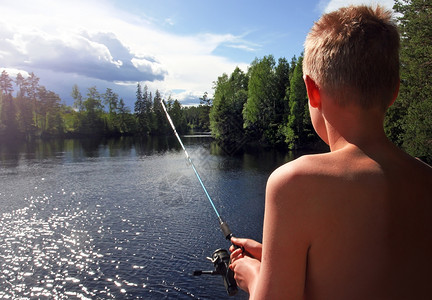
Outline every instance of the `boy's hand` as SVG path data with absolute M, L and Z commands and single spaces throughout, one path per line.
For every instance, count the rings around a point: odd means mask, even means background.
M 246 256 L 241 253 L 241 248 L 234 251 L 232 255 L 240 251 L 239 257 L 233 259 L 230 265 L 230 269 L 234 272 L 234 278 L 238 286 L 245 291 L 250 294 L 251 291 L 254 290 L 256 284 L 261 263 L 260 261 L 256 259 L 246 255 Z
M 262 249 L 262 244 L 256 241 L 251 239 L 239 238 L 232 237 L 231 242 L 235 245 L 239 247 L 240 248 L 236 250 L 232 245 L 229 250 L 232 252 L 231 257 L 231 259 L 237 259 L 240 254 L 249 256 L 258 260 L 259 261 L 261 261 Z

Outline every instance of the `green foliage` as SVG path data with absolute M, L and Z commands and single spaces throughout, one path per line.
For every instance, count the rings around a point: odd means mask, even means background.
M 259 59 L 254 59 L 246 75 L 237 67 L 229 78 L 225 73 L 215 82 L 215 91 L 213 105 L 210 111 L 210 123 L 213 136 L 222 144 L 244 142 L 248 140 L 253 140 L 272 146 L 287 145 L 291 148 L 309 147 L 318 140 L 310 121 L 307 103 L 307 95 L 302 76 L 302 57 L 299 59 L 293 58 L 290 63 L 284 58 L 279 58 L 277 65 L 272 55 Z
M 299 148 L 301 144 L 306 142 L 307 136 L 307 125 L 308 109 L 307 104 L 308 102 L 306 88 L 303 79 L 302 67 L 303 57 L 301 56 L 298 60 L 293 73 L 290 85 L 289 100 L 289 107 L 290 113 L 288 119 L 288 129 L 285 130 L 286 136 L 285 142 L 287 143 L 290 149 Z
M 432 120 L 431 116 L 432 108 L 432 102 L 430 97 L 428 101 L 419 101 L 412 104 L 409 108 L 405 118 L 404 129 L 405 131 L 403 143 L 403 147 L 414 156 L 418 157 L 427 162 L 432 164 Z
M 10 91 L 2 90 L 3 91 L 0 95 L 0 101 L 1 105 L 0 116 L 1 123 L 0 124 L 0 133 L 5 136 L 9 138 L 13 138 L 14 136 L 18 134 L 16 118 L 16 110 Z
M 199 113 L 199 127 L 200 127 L 202 131 L 209 131 L 210 129 L 210 119 L 209 115 L 210 113 L 210 109 L 212 105 L 212 99 L 209 98 L 207 92 L 205 92 L 203 96 L 200 98 Z
M 119 133 L 123 135 L 127 134 L 131 134 L 135 132 L 135 120 L 132 114 L 131 113 L 130 108 L 126 107 L 123 99 L 121 97 L 117 108 L 117 113 L 115 114 L 116 118 L 116 126 L 118 129 Z
M 14 83 L 17 88 L 16 97 L 12 97 L 13 89 L 13 81 L 5 71 L 0 76 L 0 141 L 19 138 L 77 136 L 93 136 L 97 135 L 110 136 L 139 134 L 140 135 L 162 135 L 171 134 L 171 130 L 161 106 L 160 102 L 162 98 L 158 90 L 156 90 L 154 100 L 146 85 L 142 90 L 140 84 L 137 85 L 137 100 L 134 106 L 134 114 L 132 114 L 130 108 L 126 107 L 124 100 L 117 95 L 112 89 L 108 88 L 101 94 L 96 87 L 89 87 L 85 97 L 83 97 L 78 86 L 73 84 L 71 96 L 74 100 L 73 108 L 62 104 L 59 96 L 39 84 L 39 78 L 32 73 L 26 79 L 19 73 Z M 187 123 L 186 112 L 178 100 L 173 100 L 171 98 L 167 100 L 167 108 L 174 122 L 179 133 L 187 132 L 189 128 Z M 197 119 L 208 129 L 208 114 L 212 101 L 205 92 L 202 105 L 198 108 Z
M 21 74 L 17 75 L 15 83 L 18 89 L 16 98 L 12 97 L 13 88 L 12 84 L 13 80 L 9 76 L 4 70 L 0 77 L 0 86 L 1 90 L 0 99 L 0 136 L 4 138 L 18 138 L 22 137 L 58 135 L 63 132 L 63 121 L 61 117 L 59 96 L 52 92 L 47 90 L 44 86 L 39 85 L 39 78 L 32 73 L 25 80 Z
M 170 129 L 165 113 L 163 110 L 161 102 L 162 98 L 159 91 L 157 90 L 156 90 L 153 103 L 153 112 L 154 116 L 153 121 L 151 134 L 154 135 L 165 135 L 169 133 L 169 129 Z
M 215 84 L 215 88 L 214 86 L 215 91 L 214 96 L 213 105 L 210 111 L 210 128 L 213 136 L 214 136 L 218 139 L 222 139 L 224 136 L 224 131 L 221 125 L 225 121 L 224 119 L 229 112 L 228 103 L 226 99 L 229 92 L 228 81 L 228 75 L 224 73 L 222 76 L 218 77 L 217 81 L 213 83 Z
M 153 107 L 153 103 L 152 94 L 148 92 L 148 87 L 145 85 L 143 90 L 141 90 L 141 86 L 138 82 L 137 86 L 137 90 L 136 95 L 137 95 L 137 99 L 135 103 L 135 114 L 137 122 L 137 130 L 140 135 L 149 135 L 152 130 L 153 119 L 153 115 L 152 111 Z
M 82 98 L 82 96 L 79 90 L 78 85 L 74 84 L 71 95 L 74 100 L 74 102 L 73 107 L 80 111 L 84 110 Z
M 56 135 L 63 132 L 63 124 L 60 113 L 60 97 L 52 91 L 48 91 L 45 87 L 41 86 L 42 87 L 38 87 L 38 112 L 39 116 L 37 125 L 40 130 L 42 135 Z
M 6 95 L 11 94 L 12 90 L 13 92 L 12 83 L 12 79 L 10 79 L 6 71 L 4 70 L 3 70 L 0 76 L 0 92 L 2 95 Z
M 252 63 L 249 72 L 248 95 L 246 104 L 244 105 L 243 116 L 245 123 L 245 129 L 254 130 L 254 134 L 258 140 L 265 139 L 265 133 L 266 124 L 272 123 L 275 116 L 276 95 L 275 86 L 276 81 L 275 70 L 275 62 L 274 58 L 272 55 L 266 56 L 262 59 L 255 59 Z
M 290 85 L 290 79 L 292 72 L 290 65 L 285 58 L 279 58 L 277 66 L 274 59 L 271 55 L 260 59 L 255 59 L 250 68 L 248 74 L 249 74 L 248 97 L 243 113 L 245 121 L 245 127 L 250 135 L 255 139 L 270 145 L 279 145 L 284 143 L 289 132 L 286 128 L 286 124 L 289 120 L 288 116 L 290 111 L 287 95 Z
M 210 126 L 212 134 L 218 140 L 225 151 L 230 153 L 245 141 L 245 133 L 243 127 L 243 122 L 242 111 L 247 99 L 248 76 L 237 67 L 233 72 L 229 78 L 226 73 L 219 77 L 215 84 L 215 92 L 213 101 L 213 105 L 210 110 Z
M 108 107 L 109 114 L 113 114 L 116 112 L 119 102 L 119 98 L 117 94 L 112 91 L 112 89 L 108 88 L 107 88 L 105 93 L 102 96 L 104 105 L 107 105 Z
M 272 146 L 279 145 L 287 146 L 291 149 L 314 147 L 319 139 L 314 132 L 310 119 L 306 90 L 303 80 L 302 65 L 303 57 L 293 57 L 289 63 L 285 58 L 278 59 L 277 64 L 273 56 L 269 55 L 259 59 L 254 59 L 246 74 L 237 67 L 231 75 L 223 74 L 214 83 L 214 95 L 212 100 L 205 92 L 198 107 L 182 107 L 178 101 L 170 99 L 166 100 L 167 108 L 180 134 L 190 129 L 206 131 L 210 130 L 225 151 L 233 154 L 242 144 L 252 140 Z M 70 134 L 88 135 L 101 134 L 107 135 L 122 134 L 157 135 L 172 134 L 160 103 L 162 98 L 158 90 L 153 97 L 147 86 L 137 85 L 136 100 L 133 113 L 125 105 L 123 100 L 109 88 L 102 95 L 93 87 L 89 88 L 85 100 L 76 84 L 72 87 L 73 108 L 60 104 L 60 98 L 54 93 L 39 85 L 39 78 L 32 73 L 27 79 L 18 74 L 15 81 L 16 97 L 13 97 L 13 81 L 4 70 L 0 76 L 0 137 L 13 136 L 23 137 Z M 384 123 L 386 134 L 395 142 L 411 154 L 432 163 L 432 65 L 432 33 L 431 18 L 432 14 L 430 1 L 416 0 L 397 0 L 394 8 L 398 14 L 401 37 L 401 83 L 400 94 L 394 105 L 389 109 Z
M 177 133 L 184 133 L 188 130 L 188 126 L 186 120 L 186 118 L 183 112 L 182 107 L 179 101 L 177 100 L 173 100 L 169 98 L 167 102 L 167 110 L 171 118 L 175 125 Z M 165 129 L 167 135 L 171 130 L 171 129 L 165 119 L 165 125 L 166 123 Z
M 234 137 L 238 140 L 251 139 L 271 145 L 285 144 L 291 149 L 308 148 L 322 145 L 312 126 L 309 113 L 307 95 L 302 72 L 303 57 L 293 57 L 290 64 L 282 57 L 276 66 L 273 56 L 269 55 L 261 59 L 256 59 L 252 62 L 245 79 L 247 86 L 237 87 L 229 81 L 240 71 L 236 70 L 230 78 L 224 73 L 215 83 L 214 105 L 210 111 L 210 122 L 212 133 L 220 142 Z M 400 94 L 394 105 L 388 110 L 384 124 L 385 133 L 397 144 L 402 147 L 410 154 L 421 158 L 432 164 L 432 28 L 431 24 L 432 8 L 431 1 L 415 0 L 397 0 L 395 6 L 395 11 L 399 13 L 399 27 L 401 34 L 401 81 Z M 242 99 L 237 104 L 244 103 L 242 114 L 232 107 L 233 99 Z M 236 131 L 243 116 L 243 126 L 246 131 Z
M 386 132 L 392 140 L 401 145 L 407 152 L 416 157 L 420 157 L 430 163 L 432 163 L 432 118 L 431 114 L 432 102 L 432 21 L 432 6 L 430 1 L 418 0 L 399 0 L 395 2 L 394 10 L 399 13 L 399 28 L 401 35 L 401 81 L 400 94 L 393 107 L 389 110 L 386 121 Z
M 187 127 L 193 131 L 198 132 L 210 132 L 210 116 L 209 118 L 211 106 L 201 104 L 198 106 L 193 106 L 183 107 L 182 110 L 185 120 Z

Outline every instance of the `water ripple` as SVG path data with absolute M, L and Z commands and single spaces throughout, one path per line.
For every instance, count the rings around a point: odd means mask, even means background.
M 102 256 L 94 249 L 93 240 L 89 235 L 87 231 L 79 229 L 79 222 L 74 222 L 83 218 L 85 211 L 77 209 L 73 211 L 64 211 L 58 214 L 53 214 L 45 219 L 42 213 L 47 207 L 39 204 L 47 204 L 52 197 L 43 196 L 30 199 L 30 205 L 25 208 L 2 214 L 0 221 L 0 261 L 2 272 L 0 276 L 0 284 L 3 288 L 0 292 L 0 298 L 36 298 L 45 297 L 61 299 L 73 296 L 82 299 L 89 299 L 97 294 L 81 282 L 82 278 L 91 278 L 97 281 L 98 271 L 97 260 Z

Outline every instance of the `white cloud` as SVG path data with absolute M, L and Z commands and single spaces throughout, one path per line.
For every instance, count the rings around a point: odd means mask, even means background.
M 374 6 L 378 4 L 379 5 L 383 6 L 389 9 L 393 9 L 394 1 L 392 0 L 331 0 L 326 4 L 325 5 L 326 1 L 322 2 L 321 0 L 319 6 L 325 10 L 323 12 L 327 13 L 338 9 L 345 6 L 352 5 L 370 5 Z
M 91 79 L 99 84 L 103 82 L 120 84 L 124 86 L 129 84 L 135 86 L 138 81 L 144 82 L 152 89 L 158 89 L 167 93 L 173 90 L 186 90 L 181 94 L 172 95 L 180 100 L 191 95 L 202 95 L 205 91 L 211 92 L 212 82 L 224 72 L 231 72 L 237 64 L 226 59 L 211 54 L 220 45 L 253 51 L 254 45 L 249 45 L 240 37 L 229 34 L 174 35 L 160 29 L 153 24 L 152 20 L 116 9 L 108 1 L 98 0 L 86 0 L 66 1 L 44 0 L 33 1 L 15 0 L 2 4 L 2 18 L 0 26 L 0 67 L 13 68 L 33 72 L 47 83 L 48 78 L 42 78 L 43 74 L 56 74 L 77 82 L 89 82 L 86 87 L 92 86 Z M 172 19 L 160 20 L 166 23 L 173 23 Z M 70 89 L 75 82 L 69 82 Z M 58 82 L 58 77 L 52 80 Z
M 3 26 L 0 38 L 0 48 L 4 50 L 0 58 L 0 66 L 7 67 L 17 67 L 31 69 L 47 69 L 67 73 L 73 73 L 91 78 L 109 81 L 135 81 L 146 80 L 150 81 L 163 79 L 166 71 L 154 61 L 148 61 L 143 69 L 145 57 L 140 58 L 141 68 L 137 68 L 133 61 L 137 57 L 111 32 L 93 31 L 94 33 L 85 31 L 71 30 L 70 27 L 59 32 L 53 33 L 48 30 L 44 30 L 44 20 L 39 23 L 35 23 L 30 31 L 24 24 L 13 24 L 9 27 Z
M 13 68 L 0 68 L 0 73 L 4 71 L 6 71 L 6 72 L 11 79 L 15 79 L 18 74 L 20 73 L 24 78 L 26 78 L 30 75 L 29 74 L 27 71 Z

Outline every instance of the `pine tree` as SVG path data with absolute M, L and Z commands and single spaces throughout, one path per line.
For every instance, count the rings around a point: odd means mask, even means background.
M 155 94 L 153 101 L 153 109 L 154 117 L 152 129 L 152 133 L 155 135 L 163 135 L 168 134 L 168 130 L 166 117 L 161 104 L 162 98 L 158 89 L 157 91 L 156 89 Z
M 30 100 L 27 95 L 27 83 L 24 77 L 18 72 L 15 82 L 18 89 L 16 98 L 17 114 L 17 121 L 19 130 L 21 134 L 28 138 L 34 134 L 35 128 L 33 122 L 33 117 L 32 104 Z
M 11 93 L 11 91 L 7 91 L 7 93 L 0 93 L 0 102 L 1 106 L 0 115 L 0 137 L 4 136 L 3 137 L 9 140 L 16 138 L 18 134 L 18 127 L 16 121 L 16 109 Z
M 0 93 L 4 94 L 2 95 L 7 95 L 12 93 L 13 89 L 12 84 L 13 81 L 12 80 L 9 76 L 7 72 L 4 70 L 3 70 L 0 76 Z

